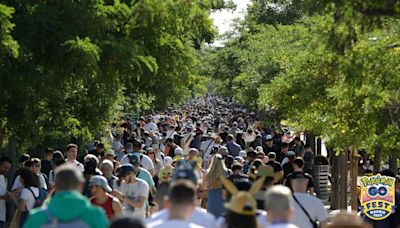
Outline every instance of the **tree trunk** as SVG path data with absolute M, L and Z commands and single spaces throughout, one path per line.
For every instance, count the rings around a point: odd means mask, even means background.
M 322 147 L 322 142 L 321 138 L 318 137 L 317 139 L 316 152 L 317 155 L 321 155 Z
M 357 147 L 352 146 L 351 149 L 350 163 L 351 167 L 350 169 L 351 175 L 350 174 L 351 182 L 351 207 L 353 211 L 357 211 L 358 207 L 357 187 L 358 166 L 359 160 L 358 152 L 356 148 Z
M 315 136 L 314 134 L 309 132 L 305 132 L 306 140 L 306 144 L 308 144 L 311 148 L 314 153 L 316 151 L 316 147 Z
M 10 135 L 8 141 L 8 155 L 9 157 L 12 161 L 12 165 L 11 169 L 9 173 L 9 180 L 14 180 L 13 179 L 16 169 L 17 166 L 16 161 L 16 139 L 15 135 Z M 13 181 L 9 181 L 9 186 L 11 183 Z
M 339 177 L 339 166 L 338 168 L 339 162 L 339 157 L 337 156 L 333 153 L 330 153 L 334 155 L 330 156 L 331 170 L 331 196 L 330 200 L 331 202 L 330 209 L 333 210 L 337 210 L 339 207 L 339 199 L 338 195 L 339 189 L 338 181 Z
M 342 209 L 347 209 L 347 176 L 348 166 L 347 161 L 348 155 L 348 151 L 346 148 L 346 150 L 342 152 L 339 156 L 339 192 L 338 190 L 339 198 L 339 208 Z
M 381 146 L 379 144 L 375 146 L 374 161 L 374 169 L 373 171 L 375 174 L 380 172 L 380 171 L 382 156 Z
M 389 169 L 397 175 L 398 173 L 398 167 L 397 165 L 398 157 L 394 155 L 392 155 L 389 159 Z

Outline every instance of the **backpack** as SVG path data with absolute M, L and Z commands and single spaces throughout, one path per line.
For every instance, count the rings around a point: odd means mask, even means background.
M 42 206 L 44 201 L 47 195 L 47 193 L 44 189 L 40 188 L 39 189 L 39 195 L 37 198 L 34 193 L 30 188 L 29 186 L 28 188 L 25 189 L 27 189 L 31 192 L 34 197 L 35 201 L 33 209 L 34 208 L 40 207 Z M 42 191 L 42 199 L 41 196 L 41 189 Z M 46 194 L 43 192 L 44 190 L 46 193 Z M 45 194 L 46 196 L 44 196 Z
M 54 217 L 48 209 L 48 208 L 44 209 L 48 219 L 47 222 L 47 223 L 41 225 L 40 228 L 89 228 L 89 226 L 79 218 L 67 221 L 60 221 L 55 217 Z

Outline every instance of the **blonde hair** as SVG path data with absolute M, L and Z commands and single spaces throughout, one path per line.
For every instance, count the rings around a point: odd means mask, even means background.
M 220 178 L 221 176 L 225 176 L 227 172 L 227 169 L 223 160 L 222 161 L 222 156 L 219 154 L 217 154 L 213 156 L 210 166 L 207 171 L 207 181 L 210 189 L 218 188 L 222 188 L 223 186 L 223 184 Z

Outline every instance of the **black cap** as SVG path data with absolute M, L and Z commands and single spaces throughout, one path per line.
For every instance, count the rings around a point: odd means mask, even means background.
M 119 169 L 118 176 L 121 177 L 125 177 L 129 172 L 133 172 L 134 170 L 134 169 L 133 165 L 129 164 L 124 164 L 126 165 L 122 165 Z

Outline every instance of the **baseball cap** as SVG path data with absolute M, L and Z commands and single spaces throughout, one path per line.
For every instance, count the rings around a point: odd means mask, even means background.
M 263 152 L 263 148 L 261 146 L 257 146 L 255 150 L 258 152 Z
M 96 176 L 92 176 L 90 180 L 90 186 L 99 186 L 103 187 L 103 189 L 107 192 L 112 192 L 112 190 L 108 183 L 106 178 L 102 176 L 98 175 L 94 175 Z
M 175 156 L 183 156 L 183 149 L 179 147 L 175 148 L 174 152 L 175 154 Z
M 132 142 L 132 146 L 135 147 L 142 147 L 142 142 L 141 142 L 137 140 L 133 140 Z
M 194 171 L 194 167 L 188 163 L 185 163 L 183 160 L 182 162 L 178 162 L 178 163 L 173 173 L 173 177 L 172 175 L 173 180 L 186 179 L 192 181 L 196 186 L 198 182 L 197 177 Z
M 289 151 L 288 154 L 288 156 L 292 157 L 297 155 L 295 153 L 294 151 Z
M 237 161 L 239 161 L 244 162 L 244 158 L 240 156 L 236 156 L 234 159 Z
M 273 137 L 271 135 L 267 135 L 266 137 L 266 141 L 274 140 L 273 139 Z
M 228 148 L 224 146 L 221 146 L 218 151 L 219 154 L 220 152 L 220 154 L 225 156 L 228 155 Z
M 115 153 L 114 150 L 108 150 L 105 154 L 105 156 L 109 155 L 113 155 L 111 156 L 115 157 Z
M 246 158 L 247 156 L 247 155 L 246 151 L 240 151 L 238 155 L 239 156 L 243 158 Z
M 128 173 L 133 172 L 134 172 L 134 166 L 131 164 L 124 164 L 126 165 L 122 165 L 119 169 L 118 176 L 121 177 L 125 177 Z

